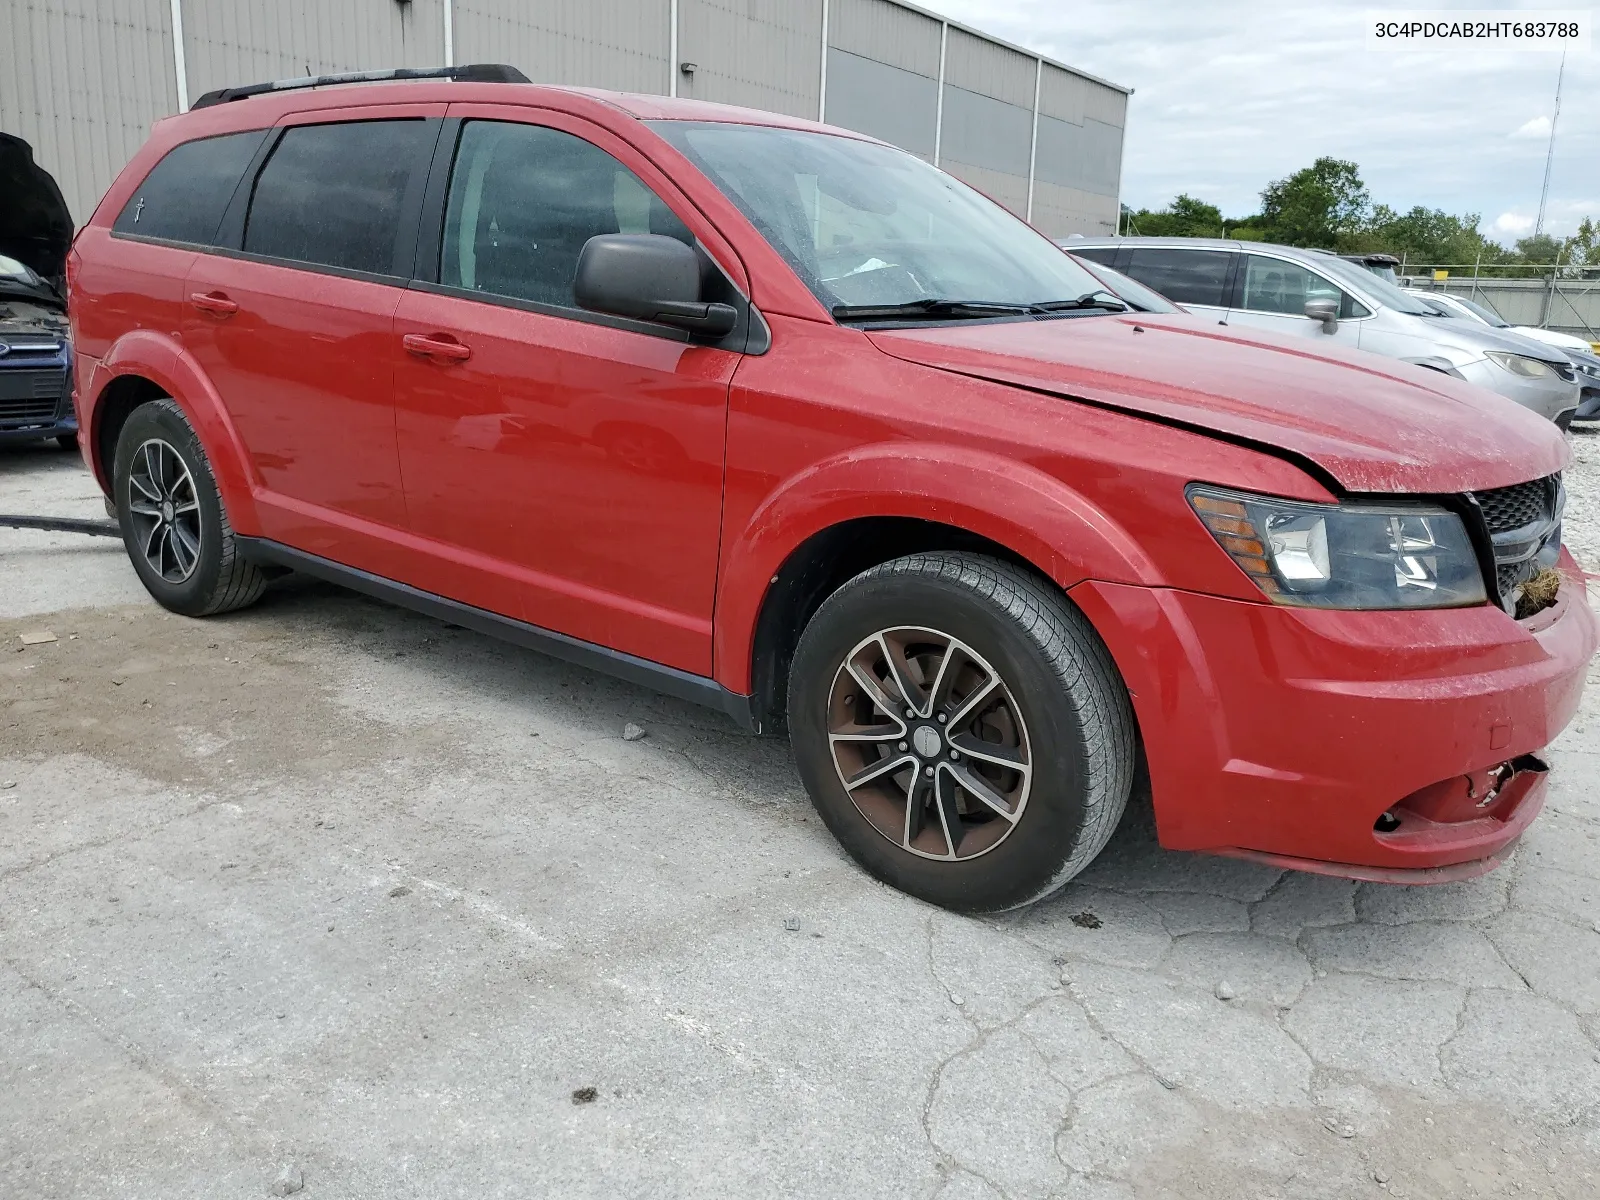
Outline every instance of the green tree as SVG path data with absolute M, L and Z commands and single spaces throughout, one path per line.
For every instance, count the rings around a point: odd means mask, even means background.
M 1291 245 L 1333 249 L 1341 236 L 1357 232 L 1367 219 L 1370 200 L 1356 163 L 1329 157 L 1318 157 L 1312 166 L 1300 170 L 1286 178 L 1272 182 L 1262 193 L 1262 219 L 1273 240 Z
M 1562 240 L 1547 234 L 1538 234 L 1520 239 L 1515 243 L 1514 259 L 1522 263 L 1535 264 L 1552 264 L 1560 257 L 1565 260 L 1565 247 Z
M 1441 210 L 1416 206 L 1401 214 L 1386 205 L 1377 204 L 1361 226 L 1340 236 L 1339 249 L 1349 252 L 1387 252 L 1420 264 L 1469 264 L 1481 261 L 1495 261 L 1504 255 L 1501 248 L 1485 239 L 1479 229 L 1480 215 L 1475 212 L 1456 217 Z
M 1168 206 L 1158 210 L 1143 209 L 1125 214 L 1125 228 L 1142 236 L 1218 237 L 1223 235 L 1224 224 L 1220 208 L 1185 194 L 1179 194 Z
M 1563 248 L 1562 261 L 1577 266 L 1600 266 L 1600 224 L 1593 219 L 1586 217 L 1580 224 L 1576 234 L 1566 239 Z

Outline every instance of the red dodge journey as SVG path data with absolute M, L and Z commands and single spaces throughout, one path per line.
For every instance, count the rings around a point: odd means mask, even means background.
M 991 201 L 914 156 L 856 133 L 756 111 L 658 97 L 533 86 L 510 68 L 474 66 L 375 84 L 332 78 L 224 89 L 158 125 L 77 238 L 68 263 L 82 451 L 114 506 L 132 564 L 157 602 L 195 617 L 247 606 L 287 567 L 719 708 L 753 731 L 787 730 L 800 773 L 825 823 L 866 870 L 909 893 L 957 910 L 998 911 L 1049 895 L 1097 856 L 1146 775 L 1161 844 L 1373 880 L 1428 882 L 1490 870 L 1539 812 L 1547 778 L 1538 754 L 1573 716 L 1597 635 L 1581 573 L 1560 540 L 1567 444 L 1550 422 L 1458 380 L 1395 361 L 1207 323 L 1089 269 Z

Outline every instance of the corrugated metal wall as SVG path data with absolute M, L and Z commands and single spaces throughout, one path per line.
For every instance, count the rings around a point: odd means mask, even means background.
M 679 61 L 697 64 L 693 77 L 679 75 L 678 96 L 760 108 L 816 120 L 820 91 L 822 0 L 679 0 Z
M 454 0 L 455 56 L 457 63 L 494 62 L 515 65 L 536 82 L 663 94 L 669 90 L 669 0 L 552 0 Z
M 215 88 L 285 77 L 400 66 L 436 66 L 443 62 L 443 0 L 414 0 L 404 5 L 384 0 L 185 0 L 183 11 L 186 60 L 190 100 Z
M 938 131 L 941 19 L 888 0 L 829 0 L 827 120 L 895 143 L 931 161 L 938 142 L 940 164 L 1022 215 L 1029 211 L 1029 161 L 1034 159 L 1033 220 L 1046 233 L 1103 232 L 1114 227 L 1127 97 L 1118 90 L 1046 63 L 1040 77 L 1037 143 L 1034 136 L 1035 57 L 950 25 L 944 68 L 943 129 Z M 158 118 L 178 108 L 169 0 L 0 0 L 0 129 L 24 136 L 59 182 L 80 223 Z M 312 73 L 444 63 L 445 0 L 182 0 L 188 97 L 223 86 Z M 510 63 L 537 81 L 659 93 L 669 91 L 677 65 L 669 61 L 671 0 L 452 0 L 454 60 Z M 679 0 L 678 61 L 697 64 L 693 76 L 677 75 L 679 95 L 817 118 L 821 100 L 822 0 Z
M 99 198 L 121 167 L 146 139 L 154 120 L 176 109 L 169 0 L 5 0 L 0 5 L 0 130 L 22 137 L 34 147 L 36 160 L 55 176 L 77 224 L 87 220 Z

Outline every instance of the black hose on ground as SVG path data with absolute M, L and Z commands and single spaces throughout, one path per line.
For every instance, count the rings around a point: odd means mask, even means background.
M 121 538 L 121 529 L 116 521 L 104 519 L 84 519 L 60 517 L 45 517 L 25 515 L 0 514 L 0 527 L 40 530 L 44 531 L 78 533 L 86 535 Z

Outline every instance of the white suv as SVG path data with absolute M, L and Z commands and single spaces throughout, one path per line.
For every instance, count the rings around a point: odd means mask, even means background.
M 1213 317 L 1220 324 L 1269 330 L 1288 335 L 1323 339 L 1448 373 L 1498 393 L 1566 427 L 1579 403 L 1579 387 L 1573 365 L 1561 351 L 1513 333 L 1453 319 L 1362 267 L 1328 252 L 1233 240 L 1177 238 L 1073 238 L 1060 243 L 1065 250 L 1121 271 L 1199 316 Z

